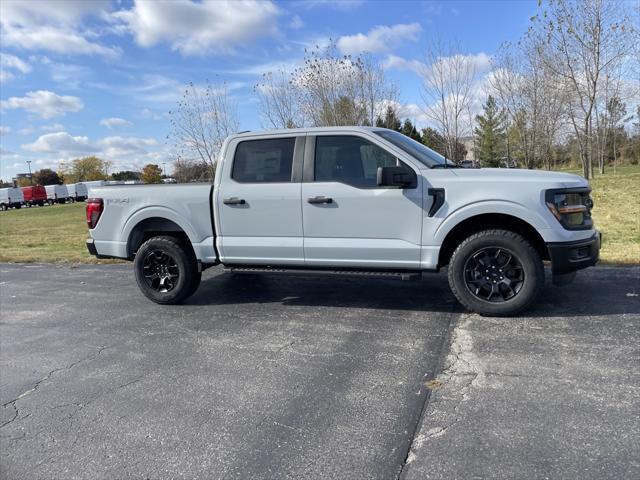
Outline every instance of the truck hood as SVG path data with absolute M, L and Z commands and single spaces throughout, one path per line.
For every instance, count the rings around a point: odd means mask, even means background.
M 472 181 L 475 183 L 531 183 L 541 187 L 556 188 L 585 187 L 589 184 L 584 178 L 573 174 L 558 172 L 553 172 L 538 170 L 516 169 L 494 168 L 466 169 L 468 168 L 457 168 L 453 169 L 448 169 L 452 176 L 461 181 Z M 430 175 L 425 172 L 426 177 Z

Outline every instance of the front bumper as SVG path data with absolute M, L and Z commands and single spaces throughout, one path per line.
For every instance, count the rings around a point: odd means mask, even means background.
M 548 243 L 547 245 L 552 266 L 552 272 L 555 274 L 563 274 L 572 272 L 595 265 L 598 261 L 601 242 L 601 233 L 597 230 L 593 236 L 588 239 L 570 242 L 552 243 Z

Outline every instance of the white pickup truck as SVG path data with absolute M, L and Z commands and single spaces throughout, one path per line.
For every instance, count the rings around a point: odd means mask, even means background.
M 425 146 L 395 131 L 366 127 L 330 127 L 242 133 L 229 137 L 222 147 L 213 184 L 91 187 L 86 213 L 91 237 L 86 243 L 90 253 L 101 258 L 133 259 L 136 281 L 146 297 L 160 304 L 180 303 L 197 290 L 203 269 L 219 264 L 233 272 L 310 272 L 359 275 L 394 275 L 407 279 L 448 266 L 448 280 L 453 293 L 465 307 L 484 315 L 513 315 L 530 305 L 544 286 L 544 260 L 550 261 L 554 285 L 568 284 L 578 270 L 597 263 L 601 235 L 593 227 L 589 184 L 582 178 L 571 174 L 512 169 L 461 169 Z

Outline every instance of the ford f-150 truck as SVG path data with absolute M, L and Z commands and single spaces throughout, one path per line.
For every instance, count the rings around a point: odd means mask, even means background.
M 181 302 L 197 291 L 203 269 L 220 264 L 233 272 L 310 272 L 361 275 L 395 275 L 407 279 L 448 266 L 448 281 L 455 296 L 466 308 L 484 315 L 512 315 L 531 305 L 546 281 L 543 261 L 549 261 L 554 285 L 568 284 L 578 270 L 597 263 L 601 236 L 593 227 L 589 184 L 582 178 L 571 174 L 514 169 L 460 168 L 429 148 L 397 132 L 373 127 L 330 127 L 242 133 L 227 138 L 221 149 L 213 184 L 123 186 L 90 188 L 86 212 L 91 238 L 86 241 L 89 252 L 101 258 L 133 259 L 135 278 L 144 295 L 161 305 Z

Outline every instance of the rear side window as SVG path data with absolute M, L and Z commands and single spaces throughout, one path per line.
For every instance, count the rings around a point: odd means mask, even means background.
M 236 149 L 231 176 L 235 181 L 246 183 L 258 183 L 291 182 L 293 157 L 295 138 L 278 138 L 276 139 L 253 140 L 240 142 Z
M 360 188 L 369 188 L 377 186 L 377 167 L 396 166 L 398 161 L 394 155 L 360 137 L 350 136 L 318 136 L 316 140 L 315 159 L 315 182 L 340 182 Z

